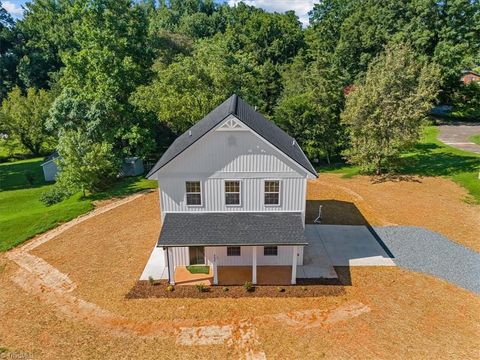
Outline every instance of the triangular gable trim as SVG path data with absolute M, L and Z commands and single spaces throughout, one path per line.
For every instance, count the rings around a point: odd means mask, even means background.
M 215 128 L 230 116 L 233 116 L 246 126 L 255 134 L 268 143 L 278 151 L 300 167 L 316 178 L 318 175 L 294 158 L 283 151 L 277 146 L 250 127 L 243 121 L 241 115 L 237 113 L 238 102 L 239 98 L 236 94 L 234 94 L 205 117 L 198 122 L 200 123 L 222 106 L 227 105 L 226 101 L 229 101 L 228 106 L 228 110 L 226 110 L 226 114 L 218 121 L 216 121 L 197 138 L 180 151 L 158 168 L 152 172 L 153 168 L 147 175 L 147 178 L 151 179 L 153 175 L 164 167 L 203 137 Z M 296 144 L 294 139 L 291 138 L 293 142 L 292 146 L 297 146 L 306 162 L 309 163 L 308 159 L 301 148 Z M 186 131 L 191 135 L 191 129 Z M 160 163 L 162 158 L 160 158 L 157 164 Z M 269 120 L 265 119 L 263 120 L 267 121 Z M 179 138 L 183 136 L 183 133 Z
M 240 126 L 242 131 L 248 131 L 258 138 L 291 162 L 293 165 L 286 164 L 290 167 L 294 166 L 301 170 L 305 171 L 307 175 L 314 175 L 309 170 L 304 168 L 303 166 L 293 159 L 272 143 L 266 139 L 253 129 L 243 122 L 236 116 L 238 115 L 230 114 L 218 124 L 212 128 L 183 151 L 176 156 L 172 160 L 177 158 L 189 148 L 209 134 L 216 131 L 227 131 L 225 130 L 221 130 L 225 124 L 230 123 L 232 120 Z M 161 168 L 156 171 L 159 171 L 166 167 L 171 161 L 170 161 Z M 292 168 L 297 172 L 299 171 Z M 314 177 L 317 177 L 316 173 Z

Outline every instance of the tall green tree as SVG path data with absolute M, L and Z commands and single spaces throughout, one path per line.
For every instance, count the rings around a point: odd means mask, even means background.
M 361 79 L 365 74 L 370 63 L 383 49 L 388 44 L 408 44 L 416 55 L 438 64 L 442 81 L 442 99 L 448 101 L 451 95 L 460 84 L 458 80 L 462 68 L 471 67 L 480 61 L 480 5 L 479 1 L 463 0 L 440 1 L 432 0 L 413 0 L 405 1 L 387 0 L 383 1 L 369 0 L 327 0 L 315 5 L 311 15 L 312 27 L 305 32 L 309 51 L 315 59 L 332 55 L 332 64 L 345 75 L 345 84 L 350 84 Z
M 146 152 L 152 144 L 149 128 L 148 119 L 141 116 L 129 102 L 129 97 L 136 87 L 148 80 L 152 59 L 147 43 L 147 13 L 144 7 L 136 5 L 128 0 L 92 0 L 75 2 L 73 11 L 83 19 L 73 25 L 74 50 L 62 52 L 62 60 L 65 65 L 60 82 L 63 90 L 53 105 L 49 125 L 51 129 L 70 130 L 82 129 L 94 141 L 110 143 L 117 157 L 128 155 L 140 155 Z
M 341 117 L 342 121 L 346 126 L 350 142 L 350 146 L 345 154 L 349 162 L 359 166 L 362 170 L 370 172 L 374 171 L 378 176 L 384 169 L 391 170 L 398 161 L 401 153 L 419 141 L 422 123 L 432 106 L 439 89 L 439 68 L 433 64 L 420 62 L 415 56 L 410 48 L 406 46 L 395 46 L 388 48 L 371 63 L 364 79 L 347 97 L 346 105 Z
M 298 141 L 310 159 L 325 158 L 329 164 L 332 155 L 338 154 L 344 139 L 343 129 L 340 123 L 340 114 L 343 104 L 342 82 L 337 73 L 331 69 L 325 69 L 317 62 L 306 64 L 302 57 L 298 57 L 285 73 L 284 78 L 285 88 L 275 112 L 274 120 Z
M 268 13 L 260 9 L 239 3 L 227 13 L 227 26 L 224 37 L 227 44 L 227 52 L 233 55 L 244 70 L 244 89 L 245 99 L 256 105 L 259 111 L 268 116 L 273 115 L 273 110 L 281 95 L 283 88 L 281 76 L 284 66 L 292 62 L 294 58 L 304 46 L 304 38 L 301 24 L 294 12 L 290 10 L 284 14 L 274 13 Z
M 470 117 L 474 119 L 480 117 L 480 82 L 470 82 L 469 84 L 465 84 L 460 86 L 453 96 L 453 100 L 454 110 L 461 112 L 464 117 Z
M 18 33 L 16 29 L 14 20 L 2 5 L 0 0 L 0 81 L 0 105 L 9 90 L 10 91 L 18 82 L 18 77 L 16 73 L 16 69 L 19 58 L 17 53 L 18 41 Z
M 85 197 L 87 192 L 92 193 L 105 189 L 115 177 L 118 172 L 119 161 L 114 156 L 112 145 L 104 141 L 100 142 L 92 140 L 89 135 L 81 130 L 69 130 L 61 134 L 58 146 L 58 150 L 61 155 L 58 165 L 60 170 L 57 179 L 58 187 L 69 190 L 63 193 L 68 194 L 81 191 Z
M 63 52 L 72 51 L 76 46 L 73 36 L 73 24 L 80 20 L 79 13 L 75 11 L 75 4 L 79 0 L 32 0 L 25 4 L 24 17 L 16 23 L 16 27 L 21 36 L 21 42 L 18 49 L 20 60 L 17 69 L 18 75 L 25 87 L 48 88 L 63 64 L 61 57 Z
M 215 41 L 207 40 L 197 42 L 194 46 L 194 50 L 191 56 L 179 55 L 173 63 L 165 67 L 160 68 L 151 84 L 139 87 L 131 100 L 139 109 L 154 113 L 159 121 L 167 126 L 175 133 L 183 132 L 204 116 L 221 102 L 227 98 L 240 87 L 240 77 L 237 70 L 237 66 L 234 57 L 225 52 L 225 43 L 219 39 Z
M 51 91 L 28 89 L 25 96 L 19 87 L 15 87 L 7 95 L 2 104 L 1 110 L 2 126 L 7 132 L 12 140 L 16 139 L 27 149 L 34 155 L 38 156 L 47 151 L 51 150 L 54 145 L 54 138 L 51 133 L 47 130 L 45 125 L 49 115 L 49 110 L 54 99 L 54 95 Z
M 305 32 L 305 37 L 311 52 L 317 57 L 322 55 L 334 53 L 342 33 L 342 27 L 345 20 L 351 13 L 356 0 L 324 0 L 315 4 L 309 15 L 310 25 Z

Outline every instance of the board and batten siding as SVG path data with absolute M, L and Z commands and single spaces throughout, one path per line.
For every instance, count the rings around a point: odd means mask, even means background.
M 241 246 L 241 256 L 227 256 L 227 247 L 205 247 L 205 265 L 213 265 L 214 257 L 216 253 L 218 266 L 251 266 L 253 259 L 251 246 Z M 278 256 L 264 256 L 263 250 L 263 246 L 257 246 L 257 266 L 292 266 L 292 256 L 293 246 L 278 246 Z M 172 249 L 175 266 L 189 266 L 189 252 L 188 247 L 178 247 Z M 297 246 L 297 265 L 303 265 L 303 246 Z
M 304 212 L 307 171 L 294 162 L 248 128 L 238 129 L 230 131 L 220 130 L 223 124 L 232 118 L 241 125 L 239 120 L 231 116 L 183 152 L 158 172 L 157 178 L 159 182 L 162 215 L 169 212 L 225 212 L 246 211 L 250 212 L 279 211 L 293 211 Z M 226 206 L 224 196 L 224 180 L 237 180 L 241 181 L 241 206 Z M 280 180 L 280 206 L 264 206 L 264 180 Z M 202 206 L 186 206 L 185 182 L 190 180 L 197 180 L 201 182 L 202 192 Z
M 50 182 L 55 181 L 58 173 L 58 168 L 54 160 L 51 160 L 41 165 L 43 170 L 44 176 L 45 181 Z
M 189 258 L 189 248 L 187 247 L 175 247 L 171 249 L 175 266 L 186 266 L 190 265 Z
M 305 183 L 304 179 L 294 178 L 272 178 L 280 181 L 280 206 L 264 205 L 264 184 L 265 178 L 243 178 L 230 176 L 226 179 L 235 180 L 240 180 L 240 205 L 225 205 L 224 190 L 224 179 L 214 178 L 195 178 L 195 180 L 200 180 L 202 191 L 202 206 L 187 206 L 186 202 L 185 187 L 185 180 L 175 179 L 162 179 L 160 187 L 161 203 L 163 212 L 230 212 L 247 211 L 251 212 L 266 211 L 303 211 L 304 203 Z

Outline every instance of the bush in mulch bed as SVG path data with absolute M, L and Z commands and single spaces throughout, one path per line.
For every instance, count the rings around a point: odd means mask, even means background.
M 251 290 L 247 291 L 244 285 L 227 286 L 206 286 L 207 289 L 200 290 L 196 285 L 186 285 L 174 286 L 174 290 L 167 290 L 169 286 L 165 280 L 161 280 L 154 287 L 147 281 L 138 281 L 125 297 L 129 299 L 158 298 L 241 298 L 245 297 L 252 298 L 273 298 L 306 297 L 339 296 L 345 294 L 344 286 L 337 282 L 334 284 L 328 280 L 325 284 L 318 284 L 318 279 L 316 284 L 311 284 L 315 281 L 310 280 L 299 285 L 283 286 L 266 285 L 254 286 Z

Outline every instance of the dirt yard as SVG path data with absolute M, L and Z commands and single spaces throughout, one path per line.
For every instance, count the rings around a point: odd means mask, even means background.
M 126 295 L 136 283 L 157 239 L 159 231 L 158 195 L 154 191 L 79 223 L 45 242 L 40 238 L 0 257 L 0 352 L 32 359 L 63 359 L 66 355 L 78 359 L 157 358 L 174 359 L 215 358 L 329 358 L 334 359 L 479 358 L 480 297 L 439 279 L 397 268 L 361 268 L 339 269 L 342 279 L 351 284 L 339 292 L 326 292 L 325 296 L 308 298 L 172 299 L 125 299 Z M 322 175 L 320 179 L 309 184 L 308 198 L 313 201 L 332 201 L 334 212 L 345 206 L 359 211 L 345 217 L 345 221 L 367 221 L 373 225 L 394 224 L 421 225 L 439 232 L 478 251 L 475 229 L 480 227 L 479 208 L 462 202 L 463 190 L 444 179 L 423 179 L 418 182 L 370 184 L 368 178 L 359 177 L 345 181 L 336 175 Z M 312 210 L 319 203 L 312 202 Z

